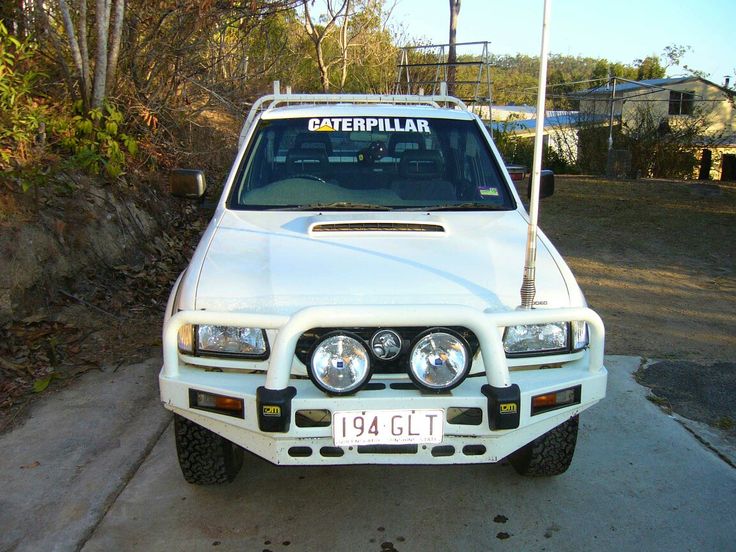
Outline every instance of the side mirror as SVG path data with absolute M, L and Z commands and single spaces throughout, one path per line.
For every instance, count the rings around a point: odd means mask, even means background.
M 177 197 L 191 199 L 201 198 L 204 194 L 206 190 L 206 182 L 204 172 L 200 170 L 186 169 L 175 169 L 171 171 L 169 178 L 170 192 L 172 196 Z
M 540 199 L 552 196 L 554 194 L 555 184 L 554 173 L 550 170 L 542 170 L 540 174 Z M 532 176 L 530 175 L 527 192 L 527 199 L 531 199 L 531 186 Z

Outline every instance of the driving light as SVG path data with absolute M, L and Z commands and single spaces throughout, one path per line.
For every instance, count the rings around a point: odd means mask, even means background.
M 177 337 L 178 343 L 178 348 L 180 352 L 187 353 L 193 353 L 194 349 L 194 327 L 190 324 L 185 324 L 179 328 Z
M 428 333 L 418 340 L 411 351 L 409 375 L 415 383 L 425 388 L 436 391 L 448 390 L 458 385 L 468 372 L 470 365 L 469 361 L 468 348 L 462 339 L 446 331 L 435 331 Z
M 543 324 L 520 325 L 507 327 L 504 336 L 504 349 L 507 354 L 532 353 L 563 350 L 568 348 L 568 322 L 555 322 L 555 323 Z
M 326 392 L 333 394 L 347 394 L 355 391 L 365 383 L 370 375 L 370 365 L 368 351 L 358 339 L 344 334 L 332 334 L 319 343 L 312 354 L 310 365 L 310 375 L 315 384 Z
M 588 324 L 582 321 L 571 321 L 572 347 L 574 351 L 578 351 L 588 347 L 589 341 Z
M 266 338 L 263 329 L 208 325 L 201 325 L 196 327 L 196 340 L 197 352 L 204 354 L 245 356 L 254 357 L 263 357 L 268 351 Z

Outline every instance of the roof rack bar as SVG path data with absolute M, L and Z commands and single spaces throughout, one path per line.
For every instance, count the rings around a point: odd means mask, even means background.
M 402 48 L 409 49 L 420 49 L 439 48 L 447 45 L 437 44 L 430 44 L 428 45 L 423 45 L 405 46 Z M 455 46 L 483 45 L 491 43 L 487 41 L 475 41 L 473 42 L 468 42 L 456 43 Z
M 447 86 L 445 82 L 440 83 L 440 94 L 436 95 L 403 94 L 295 94 L 290 92 L 290 87 L 287 87 L 287 93 L 281 94 L 279 81 L 274 81 L 274 93 L 260 98 L 254 102 L 239 135 L 239 148 L 243 142 L 248 131 L 260 112 L 272 109 L 281 104 L 298 105 L 337 104 L 342 103 L 365 104 L 421 105 L 439 108 L 443 105 L 450 105 L 462 110 L 469 111 L 466 105 L 461 99 L 447 95 Z
M 477 61 L 457 61 L 452 63 L 446 62 L 439 62 L 417 63 L 402 63 L 402 66 L 407 67 L 435 67 L 438 65 L 456 66 L 465 65 L 481 65 L 484 63 L 481 59 Z
M 454 80 L 455 84 L 475 84 L 479 81 L 475 80 Z M 411 84 L 437 84 L 437 81 L 431 80 L 433 81 L 423 81 L 413 80 L 412 79 Z

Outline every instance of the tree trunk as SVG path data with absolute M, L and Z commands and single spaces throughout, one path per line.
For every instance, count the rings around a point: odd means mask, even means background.
M 320 74 L 320 79 L 323 91 L 324 93 L 329 92 L 330 86 L 330 82 L 329 78 L 328 69 L 325 63 L 323 54 L 322 45 L 322 39 L 319 42 L 315 44 L 316 49 L 318 66 Z
M 105 96 L 106 82 L 107 78 L 108 48 L 109 28 L 111 8 L 111 0 L 97 0 L 96 5 L 96 14 L 97 40 L 93 89 L 91 106 L 93 109 L 102 107 Z
M 114 0 L 114 8 L 113 12 L 114 16 L 112 30 L 110 46 L 108 57 L 106 83 L 105 87 L 106 95 L 110 95 L 112 93 L 116 83 L 116 75 L 121 42 L 125 7 L 125 0 Z
M 456 91 L 456 78 L 457 68 L 455 64 L 457 62 L 456 47 L 456 39 L 458 19 L 461 4 L 461 0 L 450 0 L 450 18 L 449 37 L 448 68 L 447 73 L 448 95 L 455 95 Z
M 322 33 L 317 30 L 312 23 L 311 16 L 309 13 L 308 2 L 304 2 L 305 28 L 308 35 L 314 44 L 317 63 L 323 92 L 329 91 L 330 84 L 327 65 L 325 64 L 322 46 L 325 35 L 327 31 L 327 25 Z M 329 23 L 333 23 L 334 20 Z
M 89 62 L 88 37 L 87 30 L 87 0 L 79 0 L 78 10 L 79 14 L 78 28 L 79 30 L 79 47 L 82 61 L 81 76 L 81 85 L 83 89 L 81 93 L 85 109 L 89 108 L 91 96 L 91 82 Z
M 68 40 L 73 61 L 79 75 L 80 81 L 80 93 L 85 107 L 89 105 L 89 98 L 86 94 L 86 88 L 84 80 L 84 64 L 83 60 L 69 8 L 66 0 L 58 0 L 59 5 L 59 9 L 61 13 L 64 27 Z
M 340 87 L 340 91 L 343 92 L 347 78 L 348 56 L 349 43 L 348 34 L 348 26 L 350 14 L 351 4 L 350 0 L 347 0 L 343 24 L 340 30 L 341 65 Z

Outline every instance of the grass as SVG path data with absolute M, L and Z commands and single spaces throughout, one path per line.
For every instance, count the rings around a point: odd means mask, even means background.
M 732 418 L 728 416 L 723 416 L 716 420 L 715 425 L 719 428 L 723 430 L 729 431 L 736 428 L 736 421 Z
M 650 394 L 645 397 L 652 403 L 657 405 L 662 408 L 669 413 L 672 409 L 670 402 L 666 399 L 653 394 Z

